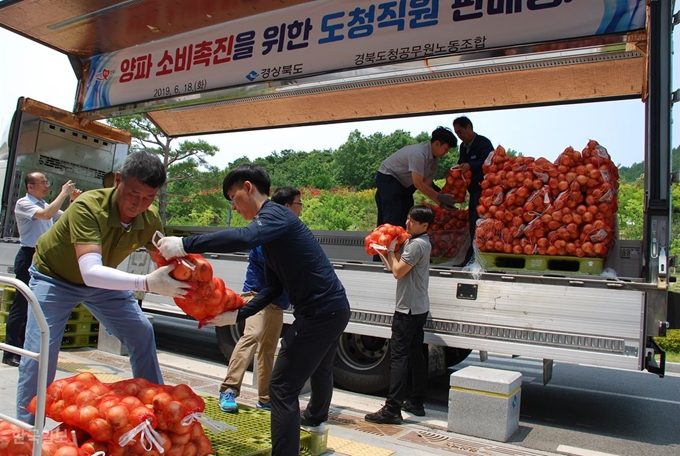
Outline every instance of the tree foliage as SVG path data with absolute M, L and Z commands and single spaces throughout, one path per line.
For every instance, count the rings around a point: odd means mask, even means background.
M 173 144 L 174 138 L 168 137 L 155 126 L 149 119 L 142 115 L 135 115 L 108 119 L 108 123 L 117 128 L 130 132 L 133 138 L 131 151 L 144 151 L 160 155 L 162 161 L 167 171 L 168 177 L 166 184 L 160 189 L 158 197 L 160 217 L 165 224 L 168 220 L 168 204 L 186 203 L 186 198 L 191 196 L 184 193 L 168 193 L 168 187 L 175 183 L 181 183 L 178 186 L 180 190 L 184 187 L 182 183 L 188 180 L 198 181 L 202 179 L 201 168 L 209 167 L 206 158 L 215 154 L 219 149 L 203 140 L 180 142 L 176 148 Z

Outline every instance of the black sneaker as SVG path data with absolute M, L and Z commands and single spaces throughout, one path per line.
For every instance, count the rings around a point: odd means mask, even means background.
M 416 416 L 425 416 L 425 411 L 423 405 L 410 402 L 411 401 L 405 401 L 402 406 L 402 410 L 410 413 Z
M 383 406 L 381 409 L 374 413 L 367 414 L 365 417 L 365 421 L 381 424 L 401 424 L 403 420 L 402 416 L 400 412 L 392 412 L 388 410 L 387 406 Z

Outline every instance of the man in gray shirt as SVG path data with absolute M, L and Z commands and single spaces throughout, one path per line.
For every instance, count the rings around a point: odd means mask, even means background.
M 451 148 L 457 147 L 458 140 L 450 129 L 443 127 L 438 127 L 432 134 L 430 142 L 423 143 L 407 146 L 395 152 L 382 162 L 376 175 L 376 185 L 377 189 L 375 197 L 378 213 L 377 226 L 387 223 L 394 225 L 405 227 L 405 222 L 408 211 L 414 204 L 413 194 L 419 190 L 435 202 L 443 207 L 453 209 L 455 202 L 452 195 L 438 193 L 440 189 L 435 186 L 433 182 L 441 158 L 448 153 Z
M 43 200 L 49 193 L 50 184 L 45 175 L 39 172 L 30 172 L 24 179 L 27 191 L 25 196 L 17 200 L 14 211 L 20 238 L 20 248 L 15 258 L 14 265 L 14 271 L 16 278 L 28 285 L 30 278 L 29 270 L 37 241 L 40 236 L 49 229 L 63 212 L 59 209 L 68 197 L 72 201 L 82 192 L 75 188 L 75 184 L 70 180 L 63 185 L 60 192 L 50 204 Z M 27 315 L 27 300 L 21 292 L 16 291 L 13 303 L 10 309 L 6 327 L 6 343 L 23 349 Z M 2 362 L 12 366 L 18 366 L 20 361 L 20 355 L 6 351 L 3 354 Z
M 418 416 L 425 416 L 423 402 L 427 387 L 427 367 L 423 351 L 424 327 L 429 311 L 429 265 L 431 246 L 427 231 L 434 222 L 434 216 L 430 206 L 418 205 L 409 210 L 406 220 L 406 230 L 412 237 L 405 242 L 401 252 L 394 252 L 394 241 L 388 249 L 373 246 L 379 251 L 382 258 L 397 280 L 395 313 L 393 317 L 390 347 L 390 360 L 391 366 L 389 391 L 384 406 L 377 412 L 365 415 L 365 421 L 383 424 L 400 424 L 403 420 L 401 413 L 402 409 Z M 412 392 L 408 401 L 404 402 L 406 396 L 409 371 L 412 379 Z

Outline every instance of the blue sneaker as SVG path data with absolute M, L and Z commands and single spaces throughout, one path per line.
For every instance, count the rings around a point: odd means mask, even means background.
M 271 412 L 271 405 L 268 401 L 267 403 L 263 403 L 258 400 L 256 404 L 256 408 L 262 410 L 268 411 Z
M 235 394 L 233 390 L 227 390 L 220 392 L 219 400 L 219 404 L 220 408 L 223 412 L 230 413 L 238 413 L 238 406 L 235 400 Z

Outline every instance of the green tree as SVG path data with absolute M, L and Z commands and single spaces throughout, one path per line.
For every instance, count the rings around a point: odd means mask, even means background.
M 169 225 L 221 226 L 225 226 L 230 204 L 223 196 L 222 183 L 225 172 L 215 167 L 211 167 L 206 171 L 198 171 L 191 168 L 191 161 L 186 161 L 182 165 L 186 166 L 188 174 L 198 173 L 198 178 L 178 179 L 170 183 L 168 187 L 169 203 L 167 212 Z M 177 171 L 173 168 L 173 173 Z
M 269 172 L 273 186 L 288 186 L 303 187 L 310 186 L 327 189 L 337 186 L 333 173 L 332 164 L 334 159 L 332 150 L 305 152 L 299 152 L 291 150 L 284 150 L 273 154 L 263 159 L 257 159 L 254 163 L 263 167 Z
M 167 183 L 160 189 L 158 196 L 160 218 L 165 225 L 168 219 L 167 214 L 167 205 L 168 201 L 167 188 L 171 183 L 186 179 L 198 180 L 200 174 L 198 171 L 201 166 L 207 166 L 206 158 L 215 154 L 219 149 L 203 140 L 193 141 L 183 141 L 175 148 L 172 143 L 174 138 L 167 136 L 156 127 L 149 119 L 142 115 L 108 118 L 108 123 L 117 128 L 130 132 L 133 137 L 131 151 L 146 151 L 160 155 L 168 175 Z
M 644 189 L 640 186 L 635 184 L 621 183 L 618 192 L 618 222 L 619 238 L 626 240 L 637 240 L 642 239 L 643 233 L 643 209 Z
M 302 189 L 301 196 L 305 206 L 300 218 L 310 229 L 320 230 L 368 231 L 374 229 L 377 218 L 377 209 L 374 202 L 375 190 L 371 189 L 355 192 L 345 188 L 319 191 L 315 189 Z
M 373 188 L 376 173 L 382 161 L 393 153 L 407 145 L 416 143 L 409 133 L 402 130 L 398 130 L 388 136 L 378 133 L 366 137 L 356 130 L 350 133 L 348 140 L 334 152 L 334 164 L 336 180 L 338 184 L 358 190 Z

